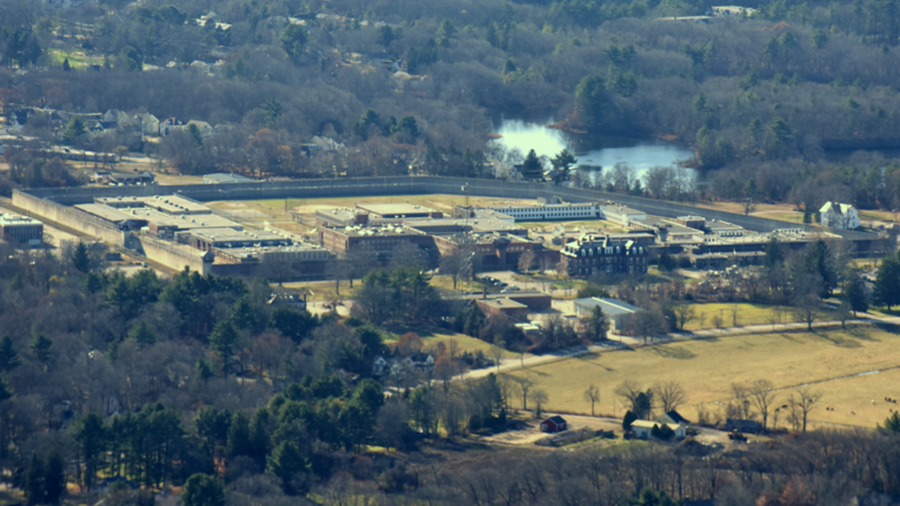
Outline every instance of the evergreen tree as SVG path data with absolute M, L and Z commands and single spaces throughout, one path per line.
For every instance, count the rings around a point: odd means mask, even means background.
M 43 461 L 36 453 L 33 453 L 25 472 L 25 483 L 24 490 L 28 505 L 36 505 L 44 502 L 44 483 L 45 475 Z
M 595 306 L 592 310 L 586 324 L 587 333 L 590 340 L 601 340 L 606 339 L 607 333 L 609 329 L 609 322 L 607 317 L 600 307 L 601 306 Z
M 86 273 L 90 272 L 91 262 L 90 258 L 88 254 L 86 245 L 82 242 L 79 242 L 76 246 L 71 259 L 73 267 L 82 273 Z
M 267 408 L 260 408 L 251 416 L 249 429 L 251 449 L 251 457 L 262 467 L 265 465 L 269 450 L 270 443 L 270 439 L 267 427 L 269 415 Z
M 143 321 L 139 321 L 131 330 L 128 335 L 128 338 L 132 339 L 138 343 L 145 346 L 151 346 L 155 343 L 156 339 L 155 333 L 153 331 L 147 323 Z
M 44 334 L 40 333 L 34 338 L 31 344 L 31 350 L 37 360 L 46 366 L 51 359 L 50 348 L 52 347 L 53 341 Z
M 0 403 L 11 398 L 13 395 L 5 380 L 0 376 Z M 0 456 L 4 455 L 4 449 L 0 448 Z
M 65 462 L 58 450 L 54 448 L 47 457 L 45 467 L 43 489 L 44 504 L 59 504 L 62 497 L 66 490 L 67 477 L 65 471 Z
M 216 325 L 209 337 L 210 347 L 219 354 L 223 361 L 223 375 L 227 377 L 227 365 L 233 354 L 233 350 L 240 337 L 233 324 L 227 320 L 223 320 Z
M 66 57 L 62 65 L 62 69 L 67 72 L 71 70 L 71 67 L 68 58 Z
M 576 105 L 578 117 L 587 125 L 596 127 L 604 123 L 608 116 L 608 109 L 610 101 L 603 78 L 597 74 L 593 74 L 584 77 L 576 87 L 575 94 Z
M 543 180 L 543 167 L 538 157 L 532 148 L 527 155 L 522 165 L 522 170 L 521 168 L 522 175 L 525 180 Z
M 304 491 L 306 478 L 310 470 L 310 465 L 295 443 L 290 441 L 284 441 L 276 448 L 268 458 L 267 471 L 280 480 L 283 491 L 288 495 L 295 495 Z
M 892 306 L 900 304 L 900 263 L 894 256 L 890 256 L 883 259 L 877 270 L 873 296 L 876 303 L 887 307 L 889 312 Z
M 226 454 L 230 459 L 240 455 L 248 456 L 252 455 L 253 451 L 250 435 L 249 421 L 246 415 L 240 412 L 236 412 L 232 418 L 227 437 Z
M 16 368 L 21 362 L 17 352 L 14 347 L 12 339 L 9 335 L 5 335 L 0 341 L 0 372 L 7 373 Z
M 73 427 L 73 434 L 79 445 L 80 458 L 83 466 L 83 471 L 81 475 L 81 486 L 87 490 L 91 490 L 96 483 L 97 473 L 102 467 L 102 458 L 105 451 L 108 434 L 101 417 L 91 412 L 78 420 Z
M 775 237 L 772 236 L 766 246 L 765 251 L 764 265 L 768 269 L 773 268 L 784 261 L 783 253 L 780 245 Z
M 843 289 L 843 297 L 849 304 L 855 316 L 857 312 L 866 312 L 869 308 L 865 285 L 859 274 L 854 272 L 849 277 Z
M 204 474 L 199 473 L 191 476 L 186 482 L 181 496 L 182 500 L 183 506 L 224 506 L 226 502 L 225 491 L 224 485 L 218 478 Z
M 83 120 L 78 115 L 72 115 L 63 134 L 65 142 L 69 145 L 73 145 L 87 133 L 87 129 Z
M 567 149 L 563 149 L 558 155 L 551 159 L 551 163 L 556 172 L 554 180 L 557 184 L 563 181 L 567 181 L 569 178 L 569 172 L 571 167 L 577 163 L 577 159 Z

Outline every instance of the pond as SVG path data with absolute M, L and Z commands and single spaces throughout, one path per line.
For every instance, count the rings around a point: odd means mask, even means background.
M 574 134 L 555 129 L 545 128 L 554 120 L 536 121 L 513 119 L 502 119 L 494 132 L 502 136 L 496 141 L 508 149 L 517 148 L 524 156 L 533 148 L 538 156 L 545 155 L 551 158 L 564 149 L 569 149 L 578 159 L 577 166 L 601 166 L 605 172 L 619 162 L 624 162 L 636 169 L 639 176 L 648 168 L 656 166 L 676 166 L 680 163 L 694 158 L 694 153 L 684 144 L 653 138 L 638 138 L 597 134 Z

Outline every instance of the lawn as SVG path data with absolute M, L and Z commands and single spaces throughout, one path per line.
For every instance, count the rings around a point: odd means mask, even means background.
M 386 337 L 384 342 L 389 345 L 397 341 L 402 334 L 409 332 L 414 332 L 420 336 L 424 343 L 424 347 L 427 351 L 443 341 L 449 350 L 451 340 L 456 342 L 460 353 L 466 352 L 475 353 L 480 350 L 484 353 L 485 357 L 490 358 L 492 350 L 497 349 L 493 345 L 467 335 L 453 332 L 452 330 L 434 327 L 416 327 L 390 326 L 386 329 L 390 332 Z M 513 358 L 518 356 L 510 352 L 506 352 L 503 358 Z
M 717 315 L 721 317 L 723 327 L 742 326 L 761 324 L 771 324 L 770 319 L 775 306 L 763 304 L 743 303 L 732 304 L 728 303 L 714 303 L 710 304 L 692 304 L 696 318 L 685 325 L 685 330 L 695 330 L 716 328 L 712 320 Z M 792 307 L 782 306 L 781 310 L 780 323 L 803 321 L 794 312 Z M 821 311 L 816 320 L 834 319 L 830 312 Z M 737 309 L 737 321 L 735 326 L 732 316 L 732 307 Z
M 548 395 L 547 410 L 589 413 L 590 405 L 583 397 L 584 390 L 592 383 L 600 388 L 601 396 L 598 412 L 621 417 L 624 411 L 620 402 L 613 408 L 615 386 L 627 379 L 635 381 L 647 388 L 659 381 L 677 380 L 687 393 L 686 403 L 678 410 L 689 419 L 696 420 L 698 405 L 705 404 L 709 411 L 717 411 L 716 402 L 728 401 L 731 382 L 748 382 L 763 378 L 771 381 L 776 388 L 788 389 L 799 385 L 823 381 L 811 387 L 824 393 L 817 409 L 811 413 L 811 420 L 828 424 L 844 424 L 872 427 L 884 420 L 897 405 L 886 403 L 884 397 L 900 398 L 900 369 L 884 370 L 897 366 L 900 361 L 900 338 L 897 334 L 866 326 L 845 331 L 761 334 L 682 342 L 652 347 L 587 355 L 514 372 L 515 376 L 531 376 Z M 787 402 L 791 390 L 778 391 L 775 403 L 779 406 Z
M 897 215 L 894 213 L 889 211 L 867 210 L 859 210 L 859 216 L 861 220 L 884 221 L 888 222 L 892 222 L 896 221 Z

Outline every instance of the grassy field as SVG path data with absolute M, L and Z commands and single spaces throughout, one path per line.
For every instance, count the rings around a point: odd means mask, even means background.
M 897 214 L 889 211 L 867 210 L 859 210 L 859 216 L 861 220 L 883 221 L 892 222 L 896 221 Z
M 863 326 L 850 330 L 813 333 L 775 333 L 673 343 L 668 345 L 582 356 L 514 372 L 516 376 L 528 375 L 549 395 L 546 410 L 588 413 L 591 405 L 583 399 L 583 391 L 591 384 L 597 385 L 601 392 L 600 413 L 623 415 L 621 402 L 613 409 L 614 388 L 625 379 L 635 380 L 646 388 L 658 381 L 678 380 L 687 392 L 687 402 L 679 411 L 689 419 L 696 420 L 698 405 L 705 404 L 708 410 L 717 412 L 716 402 L 728 401 L 731 382 L 747 382 L 762 378 L 770 380 L 776 388 L 787 389 L 809 383 L 822 382 L 811 386 L 824 394 L 811 417 L 814 422 L 824 424 L 843 424 L 872 427 L 884 420 L 897 405 L 886 403 L 883 398 L 900 398 L 900 369 L 884 370 L 900 365 L 900 334 Z M 776 402 L 779 406 L 787 401 L 791 390 L 777 392 Z M 781 427 L 786 422 L 782 414 Z
M 497 349 L 493 345 L 472 337 L 462 334 L 456 333 L 451 330 L 439 328 L 421 328 L 423 327 L 410 328 L 396 326 L 386 328 L 390 333 L 385 340 L 385 344 L 389 345 L 397 341 L 402 334 L 409 332 L 414 332 L 420 336 L 424 343 L 424 347 L 427 351 L 443 341 L 449 350 L 451 340 L 455 341 L 458 347 L 460 354 L 467 351 L 474 354 L 479 350 L 483 352 L 486 357 L 490 357 L 492 350 Z M 504 358 L 512 358 L 518 356 L 506 351 Z
M 695 314 L 695 319 L 685 325 L 685 330 L 694 330 L 716 328 L 713 322 L 713 318 L 718 315 L 722 318 L 723 326 L 728 327 L 735 326 L 732 316 L 732 308 L 737 308 L 737 319 L 736 326 L 743 326 L 759 324 L 769 324 L 774 306 L 761 304 L 743 303 L 734 304 L 724 303 L 716 303 L 712 304 L 692 304 Z M 781 312 L 780 323 L 802 321 L 795 314 L 792 308 L 785 306 L 779 308 Z M 831 313 L 821 311 L 816 320 L 833 318 Z

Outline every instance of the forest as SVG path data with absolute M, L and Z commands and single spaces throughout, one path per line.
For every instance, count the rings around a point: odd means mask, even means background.
M 338 167 L 349 175 L 389 175 L 416 172 L 495 178 L 483 165 L 488 158 L 521 164 L 524 153 L 508 152 L 490 136 L 497 118 L 554 118 L 571 131 L 678 139 L 694 148 L 700 181 L 691 190 L 699 198 L 747 199 L 815 205 L 826 200 L 850 201 L 861 208 L 895 209 L 898 203 L 894 160 L 880 151 L 897 148 L 898 108 L 898 4 L 892 0 L 865 0 L 823 3 L 750 2 L 751 15 L 693 21 L 672 18 L 707 14 L 711 3 L 670 0 L 521 2 L 386 2 L 224 1 L 144 2 L 139 8 L 124 2 L 101 0 L 61 11 L 22 1 L 6 0 L 0 4 L 3 27 L 0 42 L 0 86 L 6 115 L 22 107 L 41 107 L 82 113 L 118 110 L 205 121 L 222 127 L 203 140 L 181 131 L 158 144 L 135 142 L 128 149 L 163 156 L 182 172 L 239 171 L 254 175 L 333 176 Z M 344 148 L 310 157 L 302 148 L 314 135 L 333 139 Z M 23 131 L 45 141 L 53 140 L 53 119 L 37 117 Z M 113 134 L 79 141 L 110 152 L 125 141 Z M 10 160 L 20 166 L 29 165 L 25 155 L 14 149 Z M 61 60 L 75 51 L 84 56 L 80 64 Z M 854 152 L 836 162 L 825 154 Z

